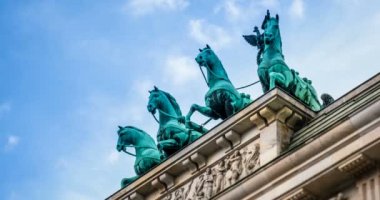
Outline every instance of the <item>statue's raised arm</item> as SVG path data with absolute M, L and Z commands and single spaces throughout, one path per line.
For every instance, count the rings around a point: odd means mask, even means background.
M 243 37 L 250 45 L 255 46 L 257 47 L 259 51 L 258 50 L 256 61 L 257 59 L 257 64 L 259 65 L 261 61 L 261 56 L 262 52 L 264 49 L 264 45 L 263 34 L 261 34 L 257 26 L 255 26 L 253 32 L 256 34 L 250 35 L 243 35 Z

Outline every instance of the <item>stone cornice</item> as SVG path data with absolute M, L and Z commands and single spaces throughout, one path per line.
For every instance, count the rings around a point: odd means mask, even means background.
M 107 199 L 127 199 L 149 197 L 155 196 L 160 198 L 169 192 L 172 192 L 201 174 L 210 166 L 215 166 L 216 163 L 236 149 L 240 149 L 258 139 L 265 129 L 275 122 L 283 124 L 296 132 L 288 149 L 286 144 L 280 148 L 285 149 L 280 156 L 276 156 L 274 160 L 268 160 L 252 174 L 237 183 L 239 185 L 244 182 L 249 187 L 251 192 L 268 183 L 277 177 L 314 155 L 327 148 L 361 127 L 380 116 L 380 74 L 373 78 L 357 88 L 360 92 L 355 89 L 324 110 L 317 114 L 310 110 L 301 103 L 279 89 L 275 89 L 262 96 L 240 112 L 213 128 L 210 132 L 183 149 L 130 185 L 118 191 Z M 223 197 L 228 198 L 231 194 L 239 196 L 246 195 L 248 191 L 235 191 L 235 186 L 224 191 L 222 195 L 229 194 Z M 287 160 L 282 159 L 290 155 L 291 159 Z M 303 124 L 303 128 L 299 130 L 299 124 Z M 342 169 L 348 169 L 347 166 L 342 165 Z M 297 151 L 297 156 L 291 155 Z M 318 137 L 318 142 L 313 141 Z M 307 143 L 308 149 L 304 148 Z
M 289 183 L 289 176 L 300 172 L 306 166 L 312 167 L 311 162 L 315 162 L 345 146 L 348 141 L 353 142 L 354 149 L 348 147 L 342 150 L 345 154 L 353 154 L 359 150 L 364 151 L 369 146 L 360 141 L 355 141 L 360 133 L 373 129 L 370 127 L 377 127 L 380 122 L 380 108 L 379 93 L 380 91 L 379 82 L 367 86 L 369 87 L 356 96 L 357 101 L 349 101 L 351 107 L 341 106 L 331 112 L 330 115 L 339 117 L 339 122 L 331 125 L 325 129 L 325 122 L 322 115 L 312 121 L 305 127 L 298 132 L 308 130 L 310 134 L 313 134 L 314 138 L 301 143 L 285 152 L 269 163 L 263 166 L 254 173 L 240 181 L 236 187 L 225 191 L 216 198 L 227 199 L 233 198 L 240 199 L 244 198 L 247 199 L 276 199 L 275 194 L 268 198 L 269 191 L 274 191 L 278 194 L 280 193 L 273 187 L 280 182 L 285 182 Z M 364 137 L 368 144 L 372 143 L 380 148 L 380 137 L 374 130 L 371 135 Z M 256 198 L 264 193 L 268 195 L 261 198 Z M 342 157 L 342 159 L 348 159 L 347 162 L 352 163 L 348 158 Z M 333 166 L 330 170 L 337 172 Z M 314 128 L 307 127 L 312 123 Z M 305 178 L 310 184 L 312 180 Z M 291 195 L 280 197 L 282 199 Z M 339 156 L 344 156 L 341 152 Z M 317 124 L 314 120 L 318 120 Z M 357 165 L 359 170 L 361 167 Z

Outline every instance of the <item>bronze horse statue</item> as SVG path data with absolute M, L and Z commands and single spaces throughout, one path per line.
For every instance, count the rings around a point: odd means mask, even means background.
M 159 114 L 159 120 L 157 120 L 159 124 L 159 129 L 157 135 L 158 149 L 164 152 L 165 157 L 169 156 L 185 146 L 191 143 L 208 131 L 206 129 L 192 122 L 185 125 L 183 116 L 179 106 L 177 102 L 173 96 L 166 92 L 155 87 L 150 92 L 149 100 L 147 108 L 153 115 L 153 117 L 157 110 Z
M 162 153 L 158 149 L 155 142 L 151 136 L 145 132 L 135 127 L 131 126 L 127 126 L 123 127 L 119 126 L 118 135 L 118 139 L 116 148 L 118 152 L 122 151 L 132 156 L 136 157 L 134 165 L 134 169 L 137 175 L 137 176 L 122 179 L 121 183 L 121 187 L 125 187 L 145 173 L 154 167 L 162 162 Z M 133 154 L 127 151 L 127 147 L 131 147 L 135 149 L 136 154 Z
M 213 119 L 225 119 L 229 117 L 245 107 L 251 102 L 250 96 L 243 93 L 239 93 L 230 80 L 220 60 L 208 44 L 204 49 L 199 49 L 200 52 L 195 59 L 200 67 L 205 67 L 207 71 L 207 79 L 206 81 L 209 88 L 205 96 L 205 100 L 206 106 L 202 106 L 195 104 L 192 105 L 186 117 L 186 121 L 188 122 L 195 111 L 197 111 L 204 115 Z
M 257 71 L 264 93 L 278 86 L 293 95 L 304 103 L 314 111 L 318 111 L 323 108 L 318 99 L 317 93 L 312 84 L 311 80 L 299 77 L 299 73 L 294 70 L 289 68 L 285 62 L 282 52 L 282 43 L 279 25 L 279 16 L 271 17 L 268 10 L 261 27 L 265 31 L 262 35 L 256 26 L 254 29 L 255 35 L 243 35 L 247 42 L 252 45 L 258 47 L 259 51 L 257 57 L 258 70 Z M 329 98 L 321 98 L 323 99 L 325 105 L 332 103 L 333 99 L 329 94 L 323 94 L 329 96 Z M 325 102 L 326 99 L 329 99 L 329 102 Z

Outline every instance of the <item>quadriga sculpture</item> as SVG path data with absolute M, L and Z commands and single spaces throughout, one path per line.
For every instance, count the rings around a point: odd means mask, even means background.
M 284 89 L 299 99 L 315 111 L 319 111 L 322 107 L 318 100 L 317 94 L 313 86 L 311 81 L 306 78 L 301 78 L 295 70 L 289 68 L 285 62 L 282 52 L 282 44 L 279 26 L 279 17 L 277 14 L 275 18 L 270 16 L 269 9 L 261 27 L 265 31 L 261 35 L 257 27 L 254 28 L 255 35 L 245 35 L 243 36 L 249 44 L 258 47 L 259 51 L 257 57 L 258 70 L 257 71 L 264 93 L 278 86 Z M 325 106 L 333 102 L 324 102 Z M 331 101 L 332 97 L 330 96 L 329 100 Z M 326 97 L 321 100 L 327 99 Z
M 169 156 L 192 142 L 197 139 L 204 134 L 207 130 L 200 126 L 190 121 L 186 126 L 179 106 L 174 97 L 168 93 L 164 91 L 160 90 L 156 87 L 150 91 L 149 101 L 147 108 L 149 112 L 150 112 L 154 115 L 157 109 L 159 114 L 159 129 L 157 134 L 158 148 L 163 151 L 165 157 Z
M 195 59 L 200 67 L 205 67 L 207 71 L 207 84 L 209 88 L 205 96 L 206 107 L 195 104 L 191 106 L 190 110 L 186 116 L 186 122 L 189 122 L 192 115 L 195 111 L 197 111 L 204 115 L 213 119 L 225 119 L 230 116 L 234 114 L 238 111 L 242 109 L 251 102 L 250 96 L 243 93 L 239 93 L 235 88 L 229 79 L 227 74 L 221 62 L 217 56 L 207 44 L 204 49 L 200 49 L 199 48 L 200 52 Z
M 128 154 L 136 157 L 134 165 L 134 169 L 137 175 L 137 176 L 122 179 L 121 183 L 121 187 L 125 187 L 155 166 L 161 163 L 162 159 L 162 153 L 158 149 L 155 142 L 152 137 L 145 132 L 135 127 L 131 126 L 127 126 L 123 127 L 119 126 L 118 135 L 118 139 L 116 148 L 118 152 L 122 151 Z M 131 147 L 135 148 L 136 155 L 127 151 L 127 147 Z

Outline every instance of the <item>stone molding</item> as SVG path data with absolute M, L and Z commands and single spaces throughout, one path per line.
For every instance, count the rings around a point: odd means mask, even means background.
M 366 173 L 375 167 L 376 165 L 374 161 L 363 154 L 360 154 L 347 161 L 338 167 L 338 169 L 342 172 L 344 172 L 356 177 L 360 177 L 362 175 Z
M 300 103 L 280 90 L 276 89 L 266 94 L 238 113 L 217 126 L 208 133 L 167 160 L 127 187 L 120 190 L 107 199 L 129 199 L 141 197 L 149 200 L 158 198 L 170 199 L 187 191 L 186 185 L 196 185 L 197 179 L 208 169 L 214 168 L 219 162 L 237 150 L 241 151 L 244 147 L 261 142 L 265 129 L 274 124 L 283 124 L 291 130 L 299 130 L 297 123 L 304 123 L 308 122 L 317 115 Z M 256 168 L 246 175 L 239 175 L 238 181 L 223 190 L 222 194 L 218 193 L 212 194 L 219 198 L 240 197 L 263 191 L 263 186 L 270 183 L 278 177 L 302 163 L 306 160 L 345 138 L 348 134 L 357 130 L 374 119 L 380 116 L 380 101 L 375 91 L 369 97 L 362 99 L 355 95 L 355 101 L 349 106 L 363 105 L 355 110 L 344 108 L 344 106 L 335 106 L 331 113 L 321 115 L 297 133 L 302 134 L 306 132 L 311 136 L 317 135 L 323 130 L 327 130 L 328 134 L 321 135 L 308 142 L 308 150 L 303 149 L 305 143 L 297 143 L 300 147 L 294 146 L 289 149 L 284 148 L 288 145 L 282 145 L 280 149 L 285 150 L 276 155 L 274 162 L 263 163 L 258 159 L 260 168 Z M 151 187 L 154 180 L 161 182 L 159 178 L 163 172 L 171 175 L 173 185 L 163 192 Z M 190 157 L 197 154 L 202 157 L 201 166 Z M 238 191 L 234 188 L 244 183 L 246 186 Z M 329 123 L 332 119 L 340 122 L 337 124 Z M 262 147 L 260 143 L 260 152 L 258 156 L 262 157 Z M 287 154 L 290 158 L 286 160 L 282 160 Z M 291 154 L 296 151 L 297 156 Z M 184 165 L 188 167 L 189 171 L 185 169 Z M 323 125 L 323 129 L 317 127 Z
M 132 193 L 128 198 L 128 200 L 144 200 L 144 197 L 138 193 L 134 192 L 136 193 Z
M 295 185 L 292 187 L 299 187 L 303 178 L 298 178 L 290 179 L 298 182 L 289 183 L 290 176 L 298 174 L 307 169 L 305 165 L 318 172 L 313 179 L 304 178 L 305 184 L 311 184 L 311 188 L 314 190 L 312 183 L 325 175 L 319 173 L 338 173 L 337 166 L 350 155 L 354 155 L 359 151 L 364 151 L 364 155 L 370 147 L 369 144 L 373 145 L 379 144 L 380 139 L 378 133 L 380 130 L 379 126 L 380 122 L 380 81 L 374 89 L 369 90 L 371 95 L 365 93 L 359 94 L 368 98 L 357 98 L 357 100 L 350 104 L 351 110 L 343 106 L 328 115 L 323 115 L 318 118 L 316 123 L 311 123 L 313 127 L 312 131 L 323 131 L 326 125 L 330 125 L 325 120 L 331 121 L 331 115 L 336 117 L 333 121 L 339 121 L 339 124 L 330 123 L 331 128 L 326 132 L 321 132 L 321 134 L 298 148 L 288 150 L 281 155 L 274 161 L 263 167 L 256 173 L 246 178 L 240 183 L 240 187 L 233 190 L 226 191 L 218 198 L 225 199 L 259 199 L 276 199 L 281 196 L 279 190 L 285 193 L 287 189 L 291 190 L 290 185 Z M 281 182 L 287 182 L 286 187 L 280 188 L 275 188 L 275 185 Z M 340 153 L 332 158 L 328 156 L 339 149 Z M 312 162 L 316 163 L 320 162 L 320 170 L 313 166 Z M 320 191 L 323 193 L 313 193 L 319 195 L 330 195 L 324 191 Z M 303 131 L 310 131 L 309 127 L 305 127 L 300 132 L 301 135 Z M 314 128 L 318 126 L 324 125 L 323 129 Z M 345 147 L 349 142 L 353 142 L 350 147 Z M 306 173 L 302 177 L 308 177 L 311 173 Z M 348 176 L 340 172 L 339 176 L 343 179 L 342 175 Z M 323 169 L 327 166 L 331 164 L 331 168 Z M 365 134 L 369 131 L 372 134 Z M 276 191 L 274 194 L 269 191 Z M 360 109 L 356 108 L 360 104 Z M 337 163 L 332 163 L 335 159 Z M 372 154 L 377 155 L 373 151 Z M 328 196 L 323 197 L 328 199 Z M 324 170 L 330 170 L 325 172 Z
M 314 195 L 309 191 L 304 188 L 302 188 L 298 190 L 288 196 L 289 197 L 284 198 L 284 200 L 312 200 L 316 199 L 315 195 Z
M 279 155 L 289 147 L 290 141 L 292 135 L 297 125 L 305 122 L 304 117 L 296 111 L 288 106 L 282 106 L 279 110 L 275 111 L 268 106 L 261 109 L 256 113 L 250 117 L 250 121 L 256 125 L 260 131 L 260 143 L 261 147 L 262 155 L 260 159 L 262 164 L 268 163 Z

